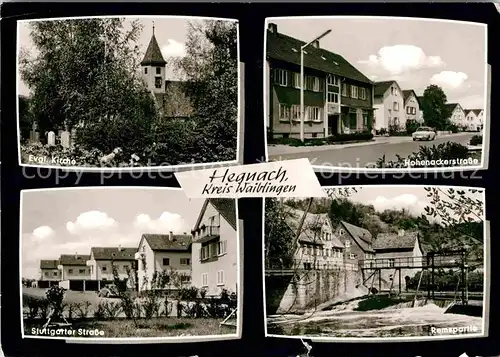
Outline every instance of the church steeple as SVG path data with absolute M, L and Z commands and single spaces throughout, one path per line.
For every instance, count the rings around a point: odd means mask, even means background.
M 153 21 L 152 31 L 152 35 L 144 57 L 141 63 L 143 74 L 143 78 L 149 90 L 156 93 L 165 93 L 165 76 L 166 72 L 165 67 L 167 63 L 164 58 L 155 36 L 155 27 Z
M 151 38 L 144 57 L 141 63 L 142 66 L 156 66 L 161 67 L 167 64 L 162 54 L 159 46 L 155 36 L 155 27 L 153 22 L 153 30 Z

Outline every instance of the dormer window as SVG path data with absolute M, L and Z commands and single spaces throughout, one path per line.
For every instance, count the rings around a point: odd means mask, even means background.
M 322 59 L 326 61 L 326 58 L 323 56 L 321 56 Z
M 298 52 L 298 50 L 294 48 L 292 48 L 292 51 L 296 53 Z
M 340 65 L 335 61 L 331 61 L 337 66 Z
M 307 55 L 308 53 L 308 52 L 304 50 L 303 53 Z
M 148 74 L 148 69 L 146 66 L 144 69 L 144 74 Z

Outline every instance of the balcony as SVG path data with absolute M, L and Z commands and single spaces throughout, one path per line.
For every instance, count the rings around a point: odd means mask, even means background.
M 220 237 L 220 227 L 218 226 L 202 226 L 195 232 L 194 236 L 193 241 L 199 243 L 203 243 L 219 237 Z

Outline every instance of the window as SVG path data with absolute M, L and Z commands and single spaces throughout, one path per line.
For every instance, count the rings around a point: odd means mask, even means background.
M 395 260 L 394 258 L 390 258 L 388 261 L 389 265 L 389 267 L 394 267 L 395 265 Z
M 161 68 L 160 67 L 156 67 L 156 74 L 159 75 L 161 74 Z
M 223 272 L 222 270 L 217 272 L 217 285 L 224 285 L 224 270 Z
M 301 119 L 300 106 L 301 105 L 292 105 L 291 108 L 291 119 L 294 120 L 299 120 Z
M 347 85 L 346 83 L 342 83 L 341 95 L 345 97 L 347 97 Z
M 409 114 L 413 114 L 410 112 L 412 112 L 411 108 L 412 109 L 411 107 L 407 107 L 406 109 L 406 113 Z
M 339 235 L 343 235 L 344 234 L 344 230 L 342 229 L 339 230 Z
M 339 97 L 338 93 L 336 93 L 328 92 L 327 97 L 327 101 L 333 103 L 339 103 Z
M 53 276 L 58 276 L 58 273 L 57 272 L 53 272 Z
M 68 272 L 69 274 L 73 274 L 73 269 L 69 269 Z
M 181 275 L 180 277 L 180 281 L 183 283 L 190 282 L 190 280 L 191 280 L 189 275 Z
M 320 79 L 317 77 L 311 76 L 307 76 L 306 78 L 306 82 L 305 89 L 308 90 L 316 92 L 319 92 L 320 90 Z
M 183 265 L 190 265 L 190 258 L 181 258 L 180 260 L 180 264 Z
M 227 253 L 227 241 L 219 241 L 217 244 L 217 255 L 219 256 L 223 255 Z
M 148 69 L 146 66 L 144 69 L 144 74 L 148 74 Z
M 162 88 L 162 78 L 160 77 L 155 77 L 155 88 L 160 89 Z
M 348 248 L 351 246 L 351 242 L 348 240 L 346 240 L 345 243 L 345 247 Z
M 299 73 L 293 73 L 292 84 L 293 87 L 299 89 L 300 89 L 301 85 L 301 74 Z
M 356 99 L 358 98 L 358 87 L 354 85 L 351 85 L 350 97 Z
M 366 100 L 366 89 L 364 88 L 359 88 L 360 92 L 359 95 L 360 93 L 360 99 L 365 100 Z
M 312 267 L 311 263 L 303 263 L 305 271 L 306 270 L 310 270 Z
M 397 102 L 393 102 L 393 110 L 395 111 L 399 111 L 399 103 Z
M 208 286 L 208 275 L 207 273 L 203 273 L 201 274 L 201 278 L 202 284 L 200 284 L 204 287 Z
M 327 84 L 330 85 L 335 86 L 339 86 L 339 81 L 338 77 L 334 76 L 328 76 L 327 79 Z
M 107 266 L 103 265 L 102 267 L 102 271 L 107 271 Z
M 129 266 L 128 265 L 124 265 L 123 268 L 123 270 L 127 272 L 129 270 Z
M 280 103 L 279 106 L 279 119 L 282 120 L 286 120 L 286 121 L 290 120 L 290 108 L 288 105 Z
M 47 278 L 49 276 L 49 272 L 45 272 L 44 274 Z
M 287 86 L 288 83 L 287 78 L 287 70 L 277 69 L 275 71 L 275 83 L 281 86 Z
M 170 259 L 168 258 L 163 258 L 162 261 L 163 266 L 169 266 L 170 264 Z
M 79 274 L 85 274 L 86 272 L 86 270 L 84 269 L 79 269 Z
M 317 107 L 307 107 L 307 116 L 309 120 L 317 121 L 321 121 L 321 115 L 320 117 L 321 108 Z
M 349 255 L 349 259 L 354 260 L 352 259 L 356 259 L 356 255 L 352 253 Z

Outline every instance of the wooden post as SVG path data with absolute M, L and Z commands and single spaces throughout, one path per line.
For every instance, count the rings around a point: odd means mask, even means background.
M 401 272 L 401 268 L 398 269 L 399 281 L 399 295 L 401 296 L 402 291 L 401 287 L 402 283 Z
M 435 271 L 435 267 L 434 252 L 431 256 L 431 296 L 433 300 L 435 297 L 435 290 L 434 281 L 435 283 L 434 277 Z
M 382 286 L 381 271 L 382 268 L 379 268 L 378 271 L 379 288 L 379 293 L 380 293 L 382 289 L 381 288 Z

